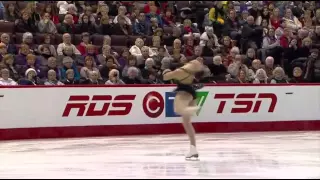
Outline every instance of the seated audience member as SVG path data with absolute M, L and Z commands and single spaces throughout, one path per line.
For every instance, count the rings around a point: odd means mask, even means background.
M 111 85 L 121 85 L 126 84 L 120 79 L 120 75 L 118 70 L 116 69 L 112 69 L 109 73 L 109 80 L 105 82 L 107 83 L 104 84 Z
M 12 79 L 10 77 L 10 73 L 8 69 L 1 69 L 0 72 L 1 70 L 0 82 L 0 86 L 9 86 L 18 85 L 17 82 L 16 82 Z
M 65 85 L 57 79 L 57 74 L 55 70 L 51 69 L 52 70 L 49 70 L 47 75 L 47 79 L 44 83 L 44 85 Z

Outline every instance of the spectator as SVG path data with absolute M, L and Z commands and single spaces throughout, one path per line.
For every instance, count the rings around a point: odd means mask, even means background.
M 224 30 L 224 35 L 229 36 L 233 39 L 239 41 L 241 36 L 241 31 L 240 27 L 241 27 L 239 20 L 236 15 L 236 12 L 234 10 L 230 10 L 229 13 L 228 18 L 226 20 Z
M 247 75 L 245 70 L 241 69 L 237 72 L 239 73 L 234 77 L 233 78 L 229 76 L 228 75 L 226 80 L 227 82 L 236 83 L 250 83 L 250 82 Z
M 262 54 L 262 61 L 264 61 L 266 57 L 266 54 L 272 54 L 272 56 L 276 56 L 277 51 L 279 51 L 280 44 L 280 40 L 276 38 L 275 34 L 275 30 L 273 28 L 269 28 L 267 35 L 263 38 L 262 50 L 261 48 L 260 50 Z
M 118 18 L 120 17 L 122 21 L 122 24 L 128 24 L 126 25 L 131 26 L 132 24 L 130 19 L 125 15 L 127 12 L 127 10 L 125 6 L 120 6 L 118 9 L 118 15 L 114 18 L 113 22 L 114 24 L 118 24 L 119 23 L 119 19 Z
M 261 15 L 258 16 L 257 21 L 257 25 L 264 26 L 262 27 L 269 28 L 270 17 L 269 10 L 267 7 L 265 7 L 262 12 Z
M 63 47 L 69 46 L 72 50 L 75 55 L 81 55 L 80 51 L 71 43 L 71 35 L 68 33 L 64 33 L 62 39 L 63 37 L 63 42 L 58 45 L 57 50 L 57 54 L 59 55 L 63 55 L 63 51 L 61 51 L 65 48 Z
M 115 62 L 116 61 L 113 56 L 109 56 L 107 57 L 106 58 L 106 63 L 100 67 L 100 71 L 101 77 L 105 80 L 109 79 L 109 72 L 113 69 L 119 68 L 118 67 Z
M 265 64 L 265 70 L 267 74 L 268 77 L 271 77 L 273 75 L 273 71 L 275 67 L 274 64 L 274 58 L 270 56 L 269 55 L 266 59 Z
M 221 82 L 225 80 L 225 75 L 227 74 L 227 70 L 225 66 L 222 64 L 222 60 L 221 56 L 218 55 L 213 57 L 213 63 L 209 65 L 208 64 L 208 69 L 209 68 L 211 73 L 213 76 L 213 80 L 217 82 Z
M 31 54 L 27 54 L 26 58 L 26 62 L 22 67 L 21 65 L 20 71 L 18 68 L 18 70 L 22 76 L 24 75 L 27 70 L 31 68 L 35 70 L 37 73 L 38 76 L 41 72 L 39 64 L 39 61 L 36 62 L 36 60 L 37 60 L 35 55 Z
M 317 49 L 313 49 L 311 52 L 311 54 L 308 59 L 306 63 L 306 69 L 305 73 L 304 78 L 305 79 L 310 82 L 320 82 L 320 68 L 319 64 L 320 60 L 319 59 L 319 50 Z
M 123 69 L 122 72 L 122 77 L 124 77 L 128 76 L 128 70 L 130 67 L 134 67 L 137 66 L 137 62 L 136 57 L 135 57 L 131 55 L 129 55 L 127 63 Z M 141 77 L 141 71 L 138 69 L 137 68 L 138 72 L 138 77 Z
M 200 37 L 199 31 L 192 23 L 190 19 L 185 19 L 183 23 L 183 26 L 180 28 L 182 28 L 181 33 L 182 31 L 182 35 L 187 36 L 191 35 L 191 34 L 198 38 Z
M 17 68 L 16 67 L 14 60 L 14 59 L 13 55 L 9 54 L 5 55 L 2 59 L 2 61 L 5 67 L 9 70 L 10 78 L 11 78 L 15 81 L 18 81 L 20 77 L 20 75 Z
M 302 28 L 302 24 L 301 23 L 298 19 L 298 18 L 293 15 L 292 16 L 292 12 L 291 9 L 288 8 L 287 10 L 286 8 L 285 15 L 283 18 L 284 22 L 285 20 L 286 26 L 286 27 L 290 28 L 292 30 L 299 30 L 297 29 Z
M 74 84 L 80 84 L 80 81 L 76 79 L 75 78 L 75 74 L 73 70 L 74 69 L 68 69 L 66 72 L 66 77 L 64 81 L 63 82 L 62 80 L 63 84 L 67 85 Z
M 116 22 L 113 26 L 113 33 L 116 35 L 123 35 L 127 36 L 132 34 L 130 26 L 123 16 L 119 16 L 117 19 L 117 24 Z
M 278 67 L 276 67 L 273 71 L 273 77 L 272 75 L 271 79 L 270 83 L 272 84 L 283 83 L 288 83 L 287 79 L 286 81 L 285 73 L 283 69 L 284 68 Z
M 175 19 L 176 18 L 172 15 L 172 11 L 169 7 L 167 10 L 166 8 L 165 14 L 162 18 L 164 25 L 174 27 L 176 22 Z
M 142 47 L 144 47 L 144 43 L 143 39 L 139 38 L 138 37 L 135 41 L 135 45 L 132 46 L 129 51 L 132 55 L 138 57 L 136 56 L 141 56 L 142 54 Z
M 75 23 L 73 19 L 73 16 L 71 14 L 67 14 L 66 16 L 65 14 L 64 20 L 63 22 L 57 25 L 57 27 L 58 33 L 62 34 L 67 33 L 74 34 L 76 31 L 76 27 L 74 23 Z
M 101 17 L 105 16 L 109 16 L 109 7 L 106 5 L 99 5 L 99 6 L 96 13 L 96 18 L 95 22 L 99 22 L 101 21 Z
M 31 22 L 33 24 L 34 24 L 36 27 L 41 18 L 41 15 L 37 12 L 36 8 L 37 8 L 36 2 L 29 2 L 26 7 L 23 11 L 25 11 L 29 13 Z
M 186 43 L 185 41 L 184 52 L 183 54 L 187 56 L 194 56 L 195 52 L 194 53 L 194 48 L 195 50 L 194 45 L 195 40 L 194 37 L 191 35 L 185 39 Z
M 258 84 L 262 83 L 263 84 L 267 84 L 268 82 L 268 78 L 265 70 L 263 69 L 258 69 L 255 74 L 255 77 L 253 81 L 254 84 Z
M 18 20 L 16 27 L 16 31 L 22 33 L 28 32 L 35 33 L 37 30 L 38 29 L 35 24 L 30 17 L 30 12 L 26 10 L 25 10 L 21 12 L 22 16 L 22 18 Z
M 312 47 L 317 48 L 319 49 L 320 47 L 320 25 L 318 26 L 317 27 L 316 25 L 315 30 L 311 37 L 312 37 Z
M 85 1 L 77 1 L 76 0 L 75 5 L 77 9 L 80 14 L 80 16 L 83 14 L 86 8 L 86 5 Z
M 42 75 L 40 76 L 45 77 L 46 77 L 48 73 L 49 70 L 54 70 L 56 73 L 57 79 L 61 79 L 61 71 L 58 67 L 57 65 L 57 61 L 55 57 L 51 57 L 47 59 L 49 60 L 48 61 L 46 66 L 41 67 L 41 71 Z
M 130 54 L 129 49 L 127 48 L 123 48 L 120 56 L 118 59 L 118 63 L 119 63 L 118 65 L 119 69 L 123 69 L 128 61 Z
M 0 61 L 1 63 L 3 58 L 7 53 L 7 49 L 5 44 L 4 43 L 0 43 Z
M 103 84 L 105 83 L 100 79 L 99 72 L 97 71 L 89 71 L 89 78 L 83 81 L 82 80 L 82 84 L 90 84 L 94 85 L 92 84 L 96 85 Z
M 77 80 L 81 79 L 80 78 L 80 74 L 77 68 L 76 67 L 76 66 L 73 59 L 72 58 L 67 56 L 63 58 L 63 66 L 60 70 L 61 74 L 61 78 L 62 80 L 66 79 L 66 72 L 68 69 L 72 69 L 74 72 L 74 78 Z
M 280 10 L 278 8 L 274 8 L 276 9 L 273 9 L 273 11 L 269 19 L 269 27 L 274 27 L 272 28 L 277 29 L 279 27 L 280 27 L 281 22 L 280 13 L 279 15 Z
M 303 69 L 302 71 L 301 67 L 297 66 L 293 68 L 293 79 L 292 77 L 289 81 L 289 83 L 304 83 L 305 81 L 303 77 Z
M 242 46 L 246 47 L 250 48 L 250 47 L 255 49 L 260 48 L 261 48 L 261 46 L 263 30 L 261 26 L 256 26 L 258 25 L 254 24 L 254 17 L 252 16 L 248 16 L 247 20 L 247 24 L 245 24 L 242 30 L 242 39 L 243 37 L 246 41 L 244 45 Z M 246 49 L 245 47 L 244 49 Z
M 99 66 L 101 65 L 99 60 L 98 60 L 96 47 L 94 45 L 90 44 L 86 46 L 86 54 L 83 56 L 90 56 L 94 59 L 94 63 L 98 66 Z M 119 65 L 117 61 L 116 60 L 115 64 L 116 63 L 118 67 Z
M 9 34 L 5 33 L 4 33 L 2 34 L 1 35 L 1 43 L 5 44 L 5 45 L 7 48 L 7 53 L 13 54 L 17 54 L 17 49 L 15 45 L 10 42 L 10 38 Z
M 111 47 L 111 37 L 109 35 L 105 35 L 103 39 L 103 44 L 102 48 L 106 45 L 108 45 L 110 48 L 110 54 L 116 57 L 118 57 L 118 53 Z
M 200 46 L 205 46 L 209 40 L 210 42 L 211 40 L 211 44 L 215 47 L 219 47 L 221 46 L 218 41 L 218 37 L 214 34 L 214 31 L 212 27 L 205 27 L 205 32 L 201 34 L 200 39 Z
M 29 47 L 31 52 L 34 53 L 38 53 L 37 45 L 34 42 L 34 38 L 32 33 L 31 32 L 27 32 L 23 34 L 22 39 L 22 43 L 27 44 Z
M 98 25 L 93 24 L 89 24 L 87 25 L 95 28 L 95 31 L 93 31 L 90 33 L 95 32 L 99 32 L 100 34 L 111 35 L 112 35 L 114 30 L 112 25 L 108 22 L 110 22 L 109 17 L 108 15 L 103 15 L 105 16 L 102 16 L 100 20 L 100 24 Z
M 142 36 L 147 34 L 148 33 L 149 25 L 146 21 L 146 18 L 144 13 L 140 12 L 138 17 L 135 21 L 133 25 L 133 33 L 136 35 L 140 35 Z
M 255 19 L 253 20 L 257 20 L 259 14 L 258 3 L 260 2 L 254 1 L 250 2 L 252 3 L 252 5 L 250 9 L 248 9 L 248 12 L 250 15 L 251 16 Z M 257 23 L 256 23 L 257 25 L 259 24 Z
M 35 70 L 31 68 L 30 67 L 27 71 L 26 69 L 25 76 L 25 77 L 19 80 L 18 84 L 21 85 L 38 85 L 39 83 L 39 77 L 38 79 L 37 74 L 36 70 Z
M 157 23 L 159 27 L 163 27 L 163 24 L 162 19 L 158 13 L 157 15 L 157 9 L 159 9 L 155 6 L 150 6 L 150 12 L 148 13 L 146 13 L 146 20 L 150 22 L 152 21 L 150 20 L 154 18 L 157 19 Z
M 39 45 L 38 48 L 38 52 L 42 52 L 42 50 L 41 50 L 43 46 L 48 46 L 50 51 L 50 55 L 56 57 L 57 57 L 57 52 L 55 47 L 54 46 L 53 44 L 52 46 L 52 40 L 50 35 L 49 34 L 45 34 L 43 37 L 43 44 Z
M 68 6 L 69 5 L 67 1 L 58 1 L 57 4 L 57 8 L 59 8 L 59 14 L 67 14 Z
M 170 57 L 164 57 L 161 61 L 161 65 L 159 70 L 158 73 L 160 75 L 164 74 L 163 73 L 166 69 L 170 69 L 171 65 L 172 58 Z
M 16 3 L 8 3 L 5 5 L 4 18 L 5 21 L 14 22 L 19 19 L 19 12 L 15 4 Z
M 224 18 L 225 20 L 225 10 L 224 12 L 222 1 L 217 1 L 215 6 L 210 9 L 209 14 L 209 19 L 212 23 L 213 27 L 215 30 L 217 35 L 220 36 L 221 34 L 221 30 L 223 27 L 225 23 Z
M 123 79 L 123 80 L 125 83 L 126 84 L 141 84 L 142 82 L 139 78 L 139 70 L 135 67 L 131 67 L 129 68 L 128 69 L 128 76 L 125 76 Z
M 256 78 L 254 77 L 258 69 L 262 68 L 261 61 L 258 59 L 256 59 L 252 61 L 251 66 L 249 69 L 249 75 L 252 79 Z
M 55 70 L 52 69 L 48 71 L 47 75 L 47 79 L 44 83 L 44 85 L 65 85 L 57 79 L 57 74 Z
M 4 86 L 9 85 L 9 86 L 18 85 L 17 82 L 16 82 L 12 79 L 10 77 L 10 71 L 7 69 L 1 69 L 0 85 L 0 86 Z
M 92 13 L 92 7 L 88 6 L 86 6 L 83 13 L 81 14 L 80 14 L 79 18 L 78 23 L 82 23 L 84 22 L 83 20 L 83 16 L 85 15 L 87 16 L 87 20 L 88 24 L 89 22 L 93 24 L 97 21 L 96 20 L 93 14 Z
M 43 18 L 38 24 L 38 28 L 40 33 L 55 34 L 57 33 L 57 30 L 55 25 L 53 21 L 51 20 L 50 19 L 50 15 L 49 13 L 45 13 L 43 16 Z
M 56 8 L 53 7 L 53 4 L 49 3 L 47 4 L 46 5 L 44 9 L 44 13 L 43 11 L 42 17 L 45 13 L 48 13 L 50 16 L 50 20 L 55 24 L 61 23 L 60 22 L 59 17 L 57 11 L 56 13 Z
M 48 58 L 52 57 L 52 55 L 50 51 L 50 46 L 46 45 L 43 45 L 39 50 L 39 55 L 37 56 L 39 60 L 41 66 L 46 66 L 48 62 Z
M 244 10 L 246 11 L 242 11 L 241 15 L 239 19 L 240 26 L 244 27 L 243 26 L 247 23 L 247 18 L 249 15 L 248 11 Z
M 109 80 L 105 82 L 107 83 L 104 84 L 111 85 L 124 85 L 125 83 L 120 79 L 120 75 L 118 70 L 116 69 L 112 69 L 109 73 Z
M 147 79 L 148 79 L 149 75 L 153 73 L 157 74 L 155 73 L 157 73 L 157 69 L 155 67 L 155 63 L 153 59 L 151 58 L 147 58 L 145 62 L 145 67 L 141 69 L 142 78 Z
M 117 16 L 119 12 L 120 2 L 118 1 L 110 1 L 106 3 L 108 5 L 110 12 L 109 10 L 108 15 L 113 16 Z M 124 16 L 126 12 L 125 10 L 124 14 Z
M 144 7 L 144 13 L 145 13 L 147 14 L 151 12 L 151 8 L 152 6 L 156 6 L 155 1 L 148 1 L 146 5 Z M 156 14 L 160 15 L 161 12 L 160 9 L 156 9 Z
M 81 78 L 85 78 L 85 79 L 89 78 L 89 72 L 91 71 L 95 71 L 99 72 L 99 70 L 95 67 L 96 65 L 93 57 L 91 56 L 86 56 L 84 62 L 84 67 L 81 68 L 80 73 Z
M 92 44 L 92 42 L 90 38 L 90 34 L 86 32 L 84 33 L 82 33 L 81 36 L 82 41 L 77 47 L 77 48 L 81 54 L 81 55 L 85 55 L 86 53 L 86 47 L 90 44 Z
M 247 51 L 246 56 L 243 63 L 248 66 L 250 66 L 253 60 L 256 59 L 256 53 L 254 49 L 253 48 L 249 48 Z
M 238 77 L 240 75 L 239 72 L 241 70 L 245 71 L 245 75 L 248 75 L 248 69 L 246 65 L 244 64 L 242 64 L 242 56 L 240 55 L 236 55 L 234 60 L 228 67 L 228 73 L 231 74 L 232 77 Z

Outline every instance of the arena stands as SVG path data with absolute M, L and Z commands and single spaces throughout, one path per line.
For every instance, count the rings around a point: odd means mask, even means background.
M 180 1 L 0 1 L 0 33 L 1 37 L 0 50 L 0 85 L 49 85 L 82 84 L 167 84 L 171 83 L 162 80 L 162 72 L 167 69 L 174 69 L 193 59 L 197 58 L 206 64 L 204 74 L 199 78 L 199 82 L 206 83 L 287 83 L 320 82 L 320 3 L 315 1 Z

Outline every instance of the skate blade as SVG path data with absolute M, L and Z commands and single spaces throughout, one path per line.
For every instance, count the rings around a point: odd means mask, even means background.
M 185 158 L 186 161 L 200 161 L 200 159 L 195 157 L 191 157 L 193 158 Z

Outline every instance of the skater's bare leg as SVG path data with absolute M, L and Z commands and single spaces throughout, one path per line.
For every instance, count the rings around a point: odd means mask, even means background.
M 197 109 L 195 105 L 195 101 L 193 101 L 193 97 L 188 93 L 184 92 L 178 92 L 175 98 L 174 105 L 174 109 L 176 113 L 182 116 L 182 123 L 186 133 L 188 135 L 190 143 L 190 151 L 186 156 L 187 159 L 195 157 L 197 158 L 198 157 L 198 153 L 196 149 L 196 145 L 195 132 L 194 128 L 191 122 L 191 116 L 196 113 Z
M 185 116 L 183 117 L 183 121 L 182 123 L 186 133 L 187 133 L 188 136 L 190 141 L 190 145 L 195 146 L 196 146 L 195 131 L 191 121 L 191 117 L 189 116 Z
M 182 116 L 182 117 L 186 116 L 187 117 L 193 116 L 198 110 L 199 108 L 196 106 L 190 106 L 191 104 L 193 105 L 193 96 L 186 92 L 177 92 L 176 97 L 175 95 L 174 106 L 174 110 L 177 114 Z

